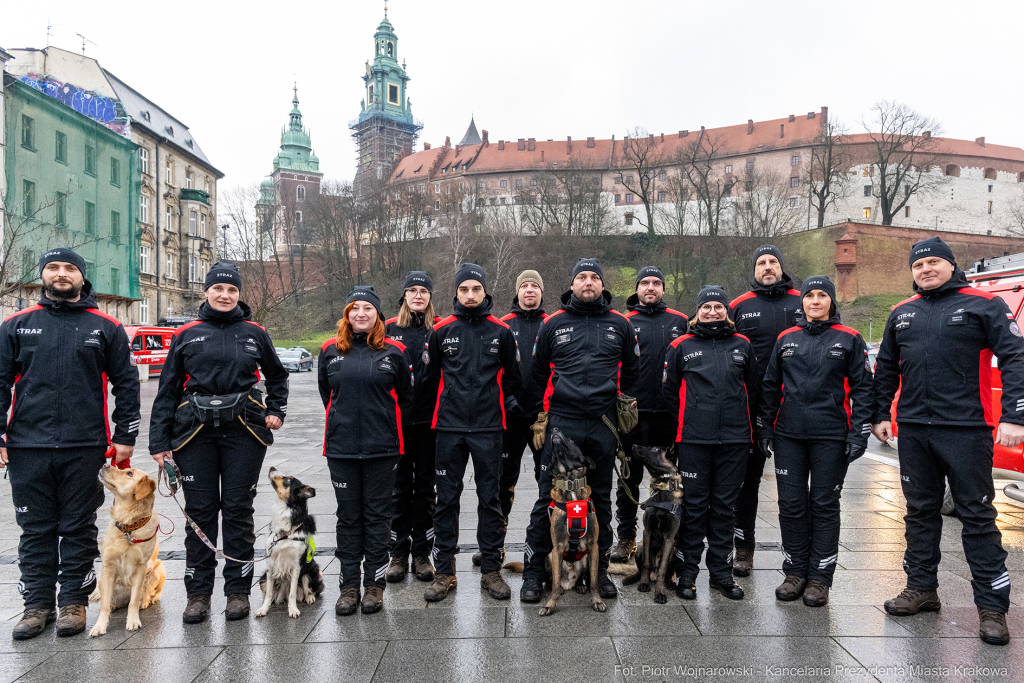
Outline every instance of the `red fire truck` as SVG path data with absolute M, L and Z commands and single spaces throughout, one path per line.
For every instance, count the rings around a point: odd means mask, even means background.
M 125 330 L 129 339 L 133 356 L 137 365 L 141 367 L 148 367 L 150 375 L 159 375 L 162 370 L 175 329 L 170 327 L 132 326 L 125 326 Z

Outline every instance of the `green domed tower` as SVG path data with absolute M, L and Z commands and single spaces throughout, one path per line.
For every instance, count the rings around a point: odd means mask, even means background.
M 399 64 L 398 53 L 398 39 L 385 9 L 385 15 L 374 36 L 374 60 L 366 62 L 366 71 L 364 75 L 365 96 L 361 103 L 359 118 L 349 124 L 358 149 L 356 184 L 368 177 L 382 177 L 395 161 L 412 152 L 422 124 L 413 118 L 410 99 L 407 93 L 408 77 L 404 59 Z

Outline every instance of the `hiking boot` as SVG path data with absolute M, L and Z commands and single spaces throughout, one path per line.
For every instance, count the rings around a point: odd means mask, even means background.
M 812 579 L 807 582 L 803 597 L 803 601 L 806 606 L 813 607 L 820 607 L 828 604 L 829 594 L 829 586 L 823 582 L 817 579 Z
M 541 598 L 542 584 L 540 580 L 532 578 L 524 578 L 520 593 L 520 601 L 526 603 L 535 603 L 539 602 Z
M 783 583 L 775 589 L 775 594 L 777 599 L 781 601 L 793 601 L 801 597 L 804 592 L 807 585 L 807 579 L 796 575 L 787 574 Z
M 433 580 L 434 576 L 434 569 L 429 556 L 418 556 L 413 559 L 413 569 L 417 580 L 428 582 Z
M 485 589 L 491 598 L 498 600 L 506 600 L 510 598 L 511 594 L 511 590 L 501 575 L 499 571 L 494 571 L 482 575 L 480 580 L 481 588 Z
M 617 598 L 618 594 L 617 588 L 610 578 L 607 573 L 602 572 L 598 576 L 598 594 L 602 599 Z
M 454 574 L 450 575 L 436 573 L 431 585 L 426 590 L 424 594 L 424 599 L 429 602 L 438 602 L 446 598 L 449 591 L 457 588 L 457 578 Z
M 1009 643 L 1010 637 L 1005 618 L 1005 614 L 994 610 L 979 608 L 978 610 L 980 623 L 979 632 L 980 637 L 985 643 L 996 645 L 1005 645 Z
M 86 626 L 86 605 L 81 605 L 73 604 L 60 607 L 56 623 L 56 632 L 58 637 L 66 637 L 75 635 L 84 631 Z
M 719 581 L 713 578 L 709 579 L 709 587 L 720 592 L 724 596 L 732 600 L 742 600 L 745 594 L 742 588 L 735 583 L 731 578 Z
M 343 616 L 347 616 L 355 613 L 359 605 L 360 597 L 360 589 L 358 585 L 341 586 L 341 592 L 335 607 L 336 615 Z
M 409 568 L 408 561 L 408 557 L 392 557 L 386 571 L 385 578 L 388 583 L 395 583 L 402 582 L 406 577 Z
M 249 616 L 250 611 L 249 598 L 248 594 L 233 594 L 228 596 L 225 613 L 225 619 L 230 621 L 243 619 Z
M 188 598 L 188 602 L 182 616 L 183 622 L 189 624 L 194 624 L 203 622 L 208 618 L 210 610 L 211 598 L 209 595 L 201 595 Z
M 370 614 L 375 613 L 381 610 L 383 606 L 383 595 L 384 589 L 378 586 L 370 586 L 365 588 L 364 595 L 361 605 L 361 612 L 364 614 Z
M 622 563 L 627 563 L 636 551 L 636 543 L 634 538 L 619 538 L 617 544 L 611 551 L 609 558 L 609 562 Z
M 51 608 L 26 608 L 21 619 L 14 628 L 12 632 L 12 638 L 15 640 L 25 640 L 33 638 L 39 635 L 45 630 L 46 626 L 54 622 L 56 618 L 56 611 Z
M 897 598 L 885 601 L 884 606 L 887 613 L 894 616 L 907 616 L 916 614 L 921 611 L 936 612 L 942 608 L 936 590 L 922 591 L 906 587 Z
M 743 577 L 749 576 L 753 567 L 753 560 L 754 550 L 749 548 L 744 548 L 736 547 L 734 555 L 732 572 L 734 576 Z
M 685 579 L 681 579 L 676 588 L 676 593 L 679 598 L 686 600 L 692 600 L 696 599 L 697 595 L 695 583 L 693 580 Z
M 477 567 L 481 566 L 482 562 L 482 552 L 478 551 L 479 552 L 474 553 L 472 557 L 472 562 L 473 566 L 477 566 Z

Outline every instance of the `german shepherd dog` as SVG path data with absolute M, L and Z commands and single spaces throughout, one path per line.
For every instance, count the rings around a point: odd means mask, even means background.
M 662 605 L 667 602 L 666 584 L 670 571 L 670 565 L 675 551 L 677 534 L 681 524 L 683 509 L 683 492 L 680 475 L 677 468 L 667 457 L 668 449 L 633 445 L 633 453 L 651 473 L 651 495 L 644 503 L 644 530 L 642 544 L 637 550 L 637 573 L 623 580 L 624 585 L 638 584 L 639 592 L 649 592 L 651 581 L 655 582 L 655 602 Z
M 264 596 L 263 604 L 255 613 L 256 617 L 266 616 L 272 603 L 282 604 L 287 600 L 289 617 L 296 618 L 301 615 L 296 603 L 313 604 L 324 588 L 321 570 L 313 557 L 314 549 L 312 538 L 316 531 L 315 518 L 308 513 L 307 500 L 315 495 L 315 489 L 305 485 L 295 477 L 283 476 L 272 466 L 269 472 L 269 479 L 277 495 L 272 507 L 271 537 L 267 549 L 267 569 L 258 581 Z
M 557 604 L 564 592 L 575 587 L 580 594 L 585 594 L 588 589 L 581 581 L 588 571 L 587 581 L 594 611 L 606 612 L 606 606 L 599 596 L 597 581 L 599 552 L 598 545 L 599 529 L 595 509 L 590 501 L 591 489 L 586 483 L 587 460 L 573 441 L 564 436 L 560 430 L 554 427 L 551 431 L 551 452 L 550 465 L 552 477 L 550 520 L 553 548 L 546 562 L 550 569 L 552 592 L 549 600 L 539 611 L 539 616 L 546 616 L 555 612 Z

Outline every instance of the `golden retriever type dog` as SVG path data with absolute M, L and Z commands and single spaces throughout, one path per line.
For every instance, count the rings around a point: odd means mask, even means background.
M 304 484 L 295 477 L 283 476 L 272 466 L 269 471 L 269 478 L 277 497 L 272 506 L 271 536 L 267 548 L 267 569 L 260 579 L 259 584 L 264 596 L 263 604 L 255 613 L 256 617 L 266 616 L 272 603 L 282 604 L 287 600 L 289 617 L 296 618 L 300 616 L 298 602 L 313 604 L 324 588 L 321 570 L 313 557 L 314 551 L 313 539 L 316 529 L 314 517 L 308 513 L 307 499 L 315 496 L 315 489 Z
M 111 611 L 128 606 L 126 630 L 133 631 L 141 628 L 140 612 L 159 600 L 166 578 L 166 572 L 162 562 L 158 559 L 158 520 L 154 510 L 156 482 L 141 471 L 133 468 L 121 470 L 105 464 L 99 472 L 98 479 L 115 497 L 110 510 L 111 521 L 101 542 L 102 567 L 97 588 L 90 597 L 91 602 L 100 602 L 99 618 L 90 632 L 90 637 L 95 637 L 106 633 Z

